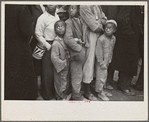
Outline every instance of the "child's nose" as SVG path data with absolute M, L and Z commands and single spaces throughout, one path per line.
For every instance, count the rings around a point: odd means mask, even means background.
M 62 28 L 63 27 L 59 27 L 60 31 Z
M 108 31 L 111 29 L 107 28 L 107 32 Z

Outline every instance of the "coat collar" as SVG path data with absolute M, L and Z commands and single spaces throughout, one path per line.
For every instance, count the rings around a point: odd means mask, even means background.
M 67 47 L 63 40 L 63 39 L 58 36 L 54 39 L 57 41 L 62 45 L 64 49 L 67 49 Z

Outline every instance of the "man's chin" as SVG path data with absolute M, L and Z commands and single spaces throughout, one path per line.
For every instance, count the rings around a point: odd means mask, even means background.
M 58 36 L 63 37 L 64 35 L 65 34 L 60 34 L 62 33 L 58 34 Z
M 56 10 L 57 9 L 49 9 L 48 12 L 54 13 Z

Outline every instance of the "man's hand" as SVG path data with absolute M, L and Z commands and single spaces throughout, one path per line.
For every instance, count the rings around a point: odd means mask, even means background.
M 51 49 L 51 45 L 49 44 L 50 43 L 46 44 L 46 49 L 49 50 Z
M 104 61 L 100 63 L 100 66 L 102 70 L 108 69 L 107 68 L 107 63 Z
M 95 33 L 103 32 L 104 30 L 102 24 L 99 24 L 99 26 L 95 31 Z
M 101 19 L 101 23 L 104 25 L 105 25 L 107 20 L 105 19 Z
M 107 68 L 107 66 L 105 65 L 101 65 L 101 69 L 104 70 L 108 69 Z

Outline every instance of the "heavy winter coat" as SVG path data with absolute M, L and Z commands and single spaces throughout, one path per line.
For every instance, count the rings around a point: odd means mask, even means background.
M 140 11 L 139 6 L 119 6 L 118 9 L 118 13 L 116 19 L 116 20 L 118 24 L 117 31 L 115 35 L 116 35 L 117 41 L 115 45 L 115 46 L 113 54 L 113 59 L 111 63 L 110 68 L 121 71 L 123 71 L 133 76 L 137 74 L 138 58 L 138 45 L 139 27 Z
M 33 25 L 33 19 L 27 7 L 23 5 L 6 5 L 5 12 L 5 99 L 8 100 L 20 100 L 25 99 L 23 100 L 32 99 L 36 99 L 37 95 L 37 91 L 36 87 L 37 87 L 36 81 L 34 76 L 34 72 L 32 59 L 31 50 L 29 44 L 30 38 L 33 34 L 34 30 Z

